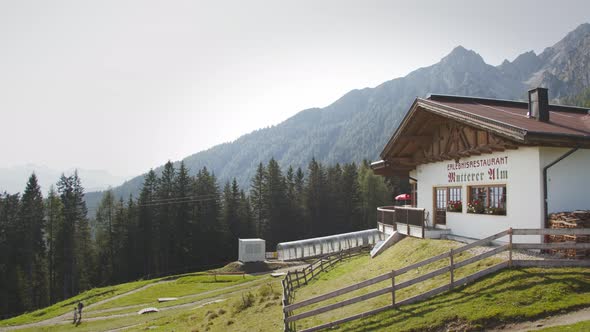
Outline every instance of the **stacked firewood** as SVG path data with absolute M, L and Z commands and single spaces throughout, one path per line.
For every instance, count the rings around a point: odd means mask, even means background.
M 549 215 L 550 228 L 590 228 L 590 210 L 582 210 L 578 211 L 554 213 Z M 549 242 L 567 242 L 586 243 L 590 243 L 590 235 L 549 235 Z M 590 258 L 590 249 L 561 249 L 559 250 L 552 250 L 553 253 L 563 255 L 572 258 Z

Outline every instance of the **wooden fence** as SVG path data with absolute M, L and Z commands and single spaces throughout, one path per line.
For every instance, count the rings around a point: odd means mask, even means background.
M 391 304 L 358 314 L 303 330 L 307 332 L 320 330 L 379 313 L 396 307 L 421 301 L 458 286 L 470 283 L 478 279 L 507 267 L 518 266 L 528 267 L 535 266 L 553 267 L 590 266 L 590 260 L 569 260 L 561 259 L 539 260 L 512 260 L 512 249 L 536 249 L 540 250 L 555 249 L 590 249 L 590 243 L 563 242 L 559 243 L 513 243 L 512 239 L 513 235 L 590 235 L 590 228 L 583 229 L 509 229 L 478 241 L 425 260 L 337 290 L 295 303 L 283 305 L 285 331 L 295 331 L 295 321 L 314 316 L 352 304 L 357 303 L 386 294 L 391 294 Z M 396 301 L 396 291 L 447 273 L 451 276 L 449 282 L 421 294 L 400 301 Z M 293 314 L 294 310 L 298 309 L 346 294 L 387 280 L 392 280 L 390 286 L 332 304 L 297 314 Z M 471 275 L 455 280 L 454 271 L 459 268 L 496 255 L 508 250 L 508 259 L 498 264 L 481 270 Z M 453 261 L 455 256 L 477 246 L 482 246 L 506 236 L 510 237 L 507 243 L 499 246 L 489 251 L 458 262 Z M 441 260 L 446 260 L 449 265 L 402 282 L 396 283 L 396 278 L 406 273 Z
M 239 275 L 237 276 L 242 276 L 243 279 L 245 279 L 247 273 L 244 271 L 228 272 L 224 272 L 215 270 L 212 270 L 205 272 L 210 275 L 213 275 L 214 277 L 215 282 L 217 282 L 217 276 L 234 276 Z
M 294 290 L 306 284 L 321 273 L 330 269 L 337 263 L 349 258 L 364 254 L 369 250 L 369 246 L 362 246 L 344 250 L 334 253 L 326 254 L 304 268 L 298 270 L 288 271 L 285 277 L 282 281 L 283 293 L 283 308 L 287 306 L 294 301 Z M 294 323 L 287 322 L 288 314 L 285 310 L 284 313 L 285 331 L 291 330 L 294 326 Z

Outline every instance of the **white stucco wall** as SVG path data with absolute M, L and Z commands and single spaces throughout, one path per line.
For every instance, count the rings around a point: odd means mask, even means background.
M 459 162 L 467 162 L 493 158 L 507 158 L 504 165 L 488 167 L 490 166 L 471 167 L 467 169 L 453 170 L 457 173 L 467 174 L 484 173 L 484 179 L 479 178 L 462 182 L 450 183 L 448 165 L 455 161 L 448 161 L 419 165 L 411 175 L 418 180 L 418 206 L 426 209 L 428 216 L 428 223 L 432 225 L 434 209 L 433 194 L 434 187 L 462 186 L 463 213 L 446 212 L 446 228 L 450 229 L 453 234 L 473 238 L 484 238 L 509 228 L 539 228 L 543 227 L 544 218 L 542 212 L 542 169 L 540 165 L 540 149 L 536 147 L 522 147 L 518 149 L 460 159 Z M 507 202 L 507 211 L 506 216 L 474 214 L 466 213 L 468 190 L 469 185 L 490 185 L 492 184 L 506 184 Z M 507 171 L 507 179 L 490 180 L 488 174 L 490 168 Z M 536 236 L 514 240 L 522 242 L 538 242 L 541 237 Z
M 548 169 L 548 213 L 571 211 L 582 209 L 590 209 L 590 149 L 580 149 L 575 152 Z M 542 147 L 540 150 L 541 168 L 556 160 L 572 149 L 570 148 L 556 148 Z

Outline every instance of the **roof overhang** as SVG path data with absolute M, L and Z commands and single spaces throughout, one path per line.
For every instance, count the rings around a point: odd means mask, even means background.
M 412 169 L 408 167 L 401 167 L 384 160 L 380 160 L 369 164 L 374 173 L 378 175 L 390 177 L 389 176 L 409 177 L 409 171 Z
M 417 112 L 422 111 L 428 112 L 480 129 L 487 130 L 518 143 L 525 144 L 526 130 L 488 118 L 475 115 L 456 108 L 451 107 L 432 102 L 426 99 L 416 98 L 403 120 L 394 134 L 390 139 L 381 153 L 381 158 L 385 159 L 387 155 L 394 145 L 401 137 L 404 130 Z

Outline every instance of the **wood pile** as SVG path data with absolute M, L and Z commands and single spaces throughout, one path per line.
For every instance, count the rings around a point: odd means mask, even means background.
M 554 213 L 549 215 L 550 228 L 556 229 L 557 228 L 590 228 L 590 210 L 582 210 L 578 211 Z M 590 235 L 549 235 L 549 243 L 564 242 L 590 243 Z M 559 250 L 551 250 L 551 253 L 563 255 L 570 258 L 590 258 L 590 249 L 561 249 Z

